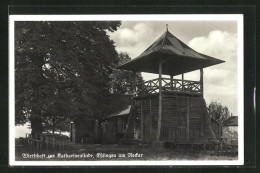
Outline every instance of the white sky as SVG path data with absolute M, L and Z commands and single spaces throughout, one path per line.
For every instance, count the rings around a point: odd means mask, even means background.
M 168 25 L 168 30 L 174 35 L 195 50 L 199 52 L 225 61 L 225 63 L 209 67 L 204 69 L 204 97 L 208 105 L 212 101 L 218 101 L 229 108 L 233 115 L 238 115 L 237 104 L 238 104 L 237 87 L 238 89 L 237 80 L 237 53 L 238 49 L 237 34 L 237 21 L 189 21 L 123 21 L 118 31 L 110 33 L 110 37 L 115 43 L 117 51 L 128 53 L 131 58 L 135 58 L 143 52 L 147 48 L 160 36 L 165 32 L 167 23 Z M 184 79 L 199 80 L 199 70 L 193 72 L 184 74 Z M 157 75 L 146 73 L 141 73 L 146 81 L 157 77 Z

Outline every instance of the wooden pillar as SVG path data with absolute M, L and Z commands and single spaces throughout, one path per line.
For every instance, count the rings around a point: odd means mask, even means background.
M 133 122 L 133 133 L 135 131 L 136 127 L 135 122 L 136 124 L 136 103 L 135 99 L 133 99 L 134 103 L 134 107 Z M 134 77 L 133 93 L 133 97 L 135 97 L 136 93 L 136 86 L 135 86 L 137 83 L 137 79 Z M 134 75 L 135 77 L 136 76 L 136 72 L 134 71 L 133 70 Z
M 136 86 L 135 86 L 137 83 L 136 78 L 134 77 L 133 91 L 133 96 L 135 96 L 136 92 Z M 136 76 L 136 72 L 134 71 L 133 73 L 135 74 L 133 75 Z
M 189 116 L 190 112 L 189 114 L 190 109 L 189 111 L 190 107 L 189 109 L 190 105 L 189 107 L 189 96 L 187 99 L 187 118 L 186 116 L 187 120 L 187 130 L 186 128 L 187 141 L 189 141 L 189 137 L 190 127 Z
M 173 90 L 173 75 L 170 75 L 170 86 L 172 92 Z
M 200 85 L 202 96 L 203 97 L 204 97 L 203 92 L 204 92 L 203 89 L 204 91 L 203 82 L 203 68 L 201 68 L 200 71 Z
M 162 111 L 162 61 L 160 61 L 159 64 L 159 101 L 158 120 L 157 131 L 156 140 L 159 141 L 160 139 L 161 127 Z
M 184 91 L 184 74 L 182 72 L 182 91 Z
M 206 111 L 206 104 L 204 99 L 202 99 L 201 106 L 202 111 L 201 118 L 201 122 L 200 135 L 203 136 L 204 136 L 204 116 L 208 116 L 206 114 L 207 109 Z
M 151 142 L 152 138 L 152 99 L 150 96 L 150 110 L 149 123 L 149 127 L 150 129 L 149 130 L 150 134 L 149 139 Z
M 75 142 L 75 127 L 74 122 L 71 122 L 70 125 L 70 142 L 76 143 Z
M 144 123 L 143 119 L 144 121 L 143 112 L 143 102 L 141 99 L 140 103 L 141 101 L 141 113 L 140 111 L 141 115 L 141 133 L 144 140 L 146 137 L 144 137 Z

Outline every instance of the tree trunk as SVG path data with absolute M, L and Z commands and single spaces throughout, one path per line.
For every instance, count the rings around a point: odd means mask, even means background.
M 31 130 L 32 128 L 31 134 L 34 136 L 35 133 L 42 133 L 43 129 L 42 122 L 40 118 L 31 118 L 30 122 L 31 120 Z

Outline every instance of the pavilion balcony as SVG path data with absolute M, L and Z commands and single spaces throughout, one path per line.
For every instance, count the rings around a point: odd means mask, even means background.
M 202 94 L 203 90 L 202 92 L 201 84 L 199 81 L 183 80 L 179 79 L 161 78 L 162 86 L 162 92 L 174 92 L 185 93 L 198 94 Z M 150 95 L 159 93 L 159 78 L 157 78 L 152 80 L 151 80 L 140 83 L 135 84 L 135 96 L 137 97 Z

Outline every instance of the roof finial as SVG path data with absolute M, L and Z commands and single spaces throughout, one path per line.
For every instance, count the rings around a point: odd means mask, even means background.
M 168 31 L 168 24 L 166 24 L 166 31 Z

